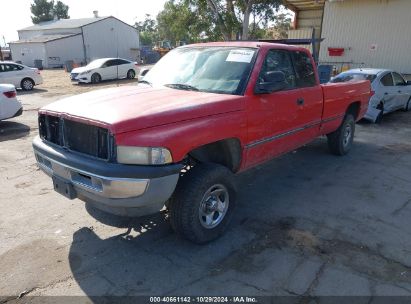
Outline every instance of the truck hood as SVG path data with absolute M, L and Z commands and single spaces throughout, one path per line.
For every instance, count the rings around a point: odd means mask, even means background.
M 125 86 L 94 91 L 62 99 L 46 106 L 41 109 L 40 113 L 55 115 L 85 123 L 101 126 L 107 128 L 114 134 L 152 127 L 187 120 L 241 110 L 244 106 L 243 96 L 179 90 L 164 87 L 158 88 L 153 88 L 143 85 L 137 86 Z

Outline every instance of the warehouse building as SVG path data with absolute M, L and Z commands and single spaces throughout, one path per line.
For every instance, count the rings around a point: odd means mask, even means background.
M 411 0 L 340 0 L 338 1 L 326 1 L 324 8 L 324 14 L 322 26 L 322 36 L 325 40 L 321 43 L 320 54 L 320 62 L 336 64 L 344 69 L 362 66 L 366 67 L 394 69 L 405 74 L 411 74 L 411 20 L 410 16 L 411 8 Z
M 61 67 L 68 61 L 73 61 L 74 63 L 81 64 L 87 63 L 95 59 L 105 57 L 119 57 L 135 61 L 139 61 L 139 34 L 137 29 L 112 16 L 108 17 L 99 17 L 97 15 L 93 18 L 75 19 L 67 19 L 55 20 L 24 28 L 18 31 L 19 40 L 14 42 L 9 43 L 13 59 L 29 66 L 34 66 L 40 62 L 45 68 Z
M 321 43 L 317 42 L 313 51 L 317 57 L 320 64 L 333 65 L 337 71 L 360 67 L 386 68 L 396 70 L 405 74 L 411 74 L 411 36 L 410 32 L 411 24 L 410 12 L 411 8 L 411 0 L 284 0 L 284 4 L 295 13 L 294 29 L 289 31 L 289 38 L 309 38 L 313 37 L 323 39 Z

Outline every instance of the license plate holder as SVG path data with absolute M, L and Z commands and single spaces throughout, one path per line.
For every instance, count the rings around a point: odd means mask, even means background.
M 64 180 L 56 176 L 53 176 L 52 179 L 53 183 L 53 187 L 55 191 L 69 199 L 74 199 L 78 196 L 77 195 L 76 191 L 71 183 Z

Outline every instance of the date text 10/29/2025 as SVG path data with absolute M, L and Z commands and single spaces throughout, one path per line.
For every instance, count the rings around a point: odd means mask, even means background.
M 210 303 L 258 303 L 257 297 L 239 296 L 232 296 L 228 297 L 224 296 L 193 296 L 195 297 L 189 296 L 180 296 L 182 297 L 174 296 L 167 296 L 163 297 L 150 297 L 149 302 L 152 303 Z

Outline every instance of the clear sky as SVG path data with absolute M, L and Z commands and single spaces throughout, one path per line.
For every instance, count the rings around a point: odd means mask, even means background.
M 137 21 L 144 20 L 146 14 L 150 14 L 155 17 L 162 9 L 166 0 L 117 0 L 113 1 L 105 0 L 61 0 L 69 6 L 69 14 L 71 18 L 84 18 L 93 17 L 93 11 L 98 10 L 100 16 L 107 16 L 112 15 L 130 24 L 134 24 Z M 0 44 L 3 45 L 3 35 L 5 38 L 6 42 L 18 40 L 17 30 L 28 26 L 32 25 L 31 19 L 30 4 L 34 1 L 30 0 L 1 0 L 0 19 Z

